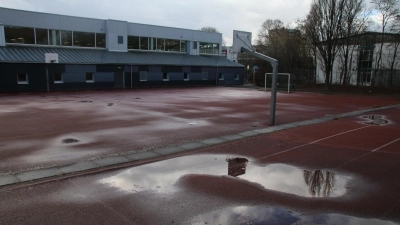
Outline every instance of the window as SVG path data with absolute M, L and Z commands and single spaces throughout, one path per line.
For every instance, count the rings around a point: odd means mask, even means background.
M 64 46 L 72 46 L 72 31 L 61 31 L 61 45 Z
M 91 83 L 94 82 L 93 75 L 93 73 L 89 72 L 87 73 L 86 74 L 86 81 L 87 83 Z
M 217 54 L 218 56 L 219 52 L 219 44 L 214 43 L 213 46 L 213 54 Z
M 149 40 L 149 50 L 156 50 L 156 46 L 157 42 L 156 38 L 149 38 L 150 42 Z
M 149 50 L 149 41 L 148 39 L 150 38 L 146 37 L 141 37 L 140 40 L 140 49 L 143 50 Z
M 180 50 L 180 41 L 178 40 L 165 39 L 165 51 L 170 51 L 179 52 Z
M 367 85 L 371 83 L 372 67 L 373 61 L 373 57 L 374 47 L 373 45 L 371 46 L 359 46 L 358 65 L 358 70 L 357 79 L 358 83 L 363 85 L 365 84 Z
M 202 80 L 208 80 L 208 72 L 202 72 Z
M 223 73 L 219 73 L 219 80 L 224 80 L 224 74 Z
M 140 49 L 140 37 L 136 36 L 128 36 L 128 49 Z
M 169 78 L 168 73 L 163 73 L 163 81 L 169 81 Z
M 186 52 L 186 41 L 180 41 L 180 51 L 182 52 Z
M 62 74 L 60 73 L 54 73 L 53 77 L 54 79 L 54 83 L 63 83 Z
M 213 44 L 209 43 L 201 42 L 200 45 L 200 53 L 213 54 Z
M 193 42 L 193 49 L 197 49 L 197 42 Z
M 20 84 L 29 84 L 28 78 L 28 74 L 24 73 L 18 73 L 17 76 L 17 83 Z
M 141 81 L 147 81 L 147 71 L 141 71 L 139 72 L 140 80 Z
M 239 80 L 239 74 L 235 74 L 235 80 Z
M 100 33 L 96 33 L 96 47 L 99 48 L 105 48 L 106 46 L 105 41 L 106 43 L 105 38 L 105 34 Z
M 49 39 L 50 45 L 56 46 L 59 46 L 60 44 L 60 31 L 58 30 L 51 30 L 49 31 L 49 35 L 50 41 Z
M 371 72 L 373 71 L 369 70 L 364 70 L 359 72 L 360 74 L 359 79 L 362 79 L 358 82 L 365 84 L 369 84 L 371 81 Z
M 36 39 L 36 44 L 41 45 L 47 45 L 49 44 L 48 39 L 48 30 L 46 29 L 41 29 L 37 28 L 35 29 Z
M 157 50 L 162 51 L 166 50 L 165 49 L 165 46 L 164 39 L 160 38 L 157 38 Z
M 85 47 L 95 47 L 95 33 L 83 32 L 78 32 L 74 31 L 73 34 L 74 46 Z
M 219 44 L 215 43 L 212 43 L 200 42 L 200 47 L 199 45 L 200 51 L 199 53 L 206 54 L 219 54 Z M 225 49 L 225 54 L 227 53 Z
M 118 44 L 123 44 L 123 36 L 118 36 Z
M 189 77 L 188 73 L 184 73 L 184 81 L 189 81 Z
M 105 48 L 105 34 L 99 34 L 87 32 L 69 31 L 62 30 L 64 31 L 57 30 L 37 28 L 22 27 L 10 26 L 4 26 L 5 33 L 6 43 L 29 44 L 43 45 L 62 46 L 94 47 Z
M 6 43 L 10 43 L 27 44 L 35 44 L 34 28 L 23 27 L 9 26 L 5 26 L 4 29 L 5 35 L 5 39 Z

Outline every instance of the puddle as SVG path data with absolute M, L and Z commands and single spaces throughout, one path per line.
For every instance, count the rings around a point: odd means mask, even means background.
M 79 142 L 80 141 L 75 139 L 69 138 L 68 139 L 64 139 L 63 138 L 62 143 L 66 144 Z
M 256 206 L 250 207 L 244 206 L 240 206 L 219 211 L 215 211 L 204 215 L 199 215 L 189 221 L 188 224 L 202 225 L 207 224 L 221 224 L 256 225 L 277 224 L 281 225 L 304 224 L 326 224 L 349 225 L 394 225 L 397 223 L 376 219 L 367 219 L 337 214 L 323 214 L 308 216 L 280 207 L 268 207 Z
M 132 192 L 148 191 L 165 192 L 169 192 L 176 191 L 174 185 L 177 180 L 184 175 L 193 174 L 220 176 L 229 175 L 239 182 L 246 181 L 257 183 L 261 185 L 266 189 L 307 197 L 335 197 L 343 195 L 346 191 L 346 185 L 350 177 L 346 176 L 338 175 L 332 172 L 321 170 L 311 171 L 284 164 L 276 164 L 258 165 L 253 163 L 249 163 L 249 159 L 237 156 L 211 155 L 194 155 L 176 158 L 127 169 L 120 173 L 114 176 L 100 180 L 101 183 L 115 187 L 123 191 Z
M 370 122 L 365 122 L 365 124 L 380 125 L 384 125 L 389 123 L 389 121 L 385 119 L 385 117 L 381 115 L 366 115 L 362 116 L 362 118 L 366 119 Z

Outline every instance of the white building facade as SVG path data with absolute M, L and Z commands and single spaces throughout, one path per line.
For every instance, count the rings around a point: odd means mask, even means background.
M 399 36 L 391 34 L 386 34 L 384 39 L 385 43 L 378 43 L 381 37 L 379 33 L 366 33 L 352 37 L 351 45 L 349 45 L 348 52 L 347 69 L 345 65 L 345 45 L 342 45 L 335 59 L 332 72 L 331 83 L 334 84 L 342 84 L 345 82 L 346 84 L 364 86 L 379 86 L 392 87 L 390 86 L 400 87 L 400 59 Z M 325 83 L 325 72 L 322 58 L 317 55 L 316 80 L 317 83 Z M 382 54 L 378 54 L 381 52 L 381 45 L 382 47 Z

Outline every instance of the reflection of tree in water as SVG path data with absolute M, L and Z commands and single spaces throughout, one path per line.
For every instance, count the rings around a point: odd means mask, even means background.
M 304 170 L 304 174 L 303 175 L 306 183 L 309 187 L 309 192 L 312 196 L 323 197 L 329 197 L 332 191 L 335 184 L 335 174 L 331 172 L 323 170 L 319 170 L 313 171 Z

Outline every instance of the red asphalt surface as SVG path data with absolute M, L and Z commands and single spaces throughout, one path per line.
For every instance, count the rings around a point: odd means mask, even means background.
M 137 152 L 232 134 L 240 132 L 268 127 L 270 106 L 270 93 L 251 89 L 213 87 L 199 88 L 165 88 L 111 91 L 90 91 L 68 92 L 0 94 L 0 174 L 7 174 L 69 164 L 104 157 Z M 309 93 L 278 93 L 277 98 L 276 125 L 310 119 L 357 110 L 400 103 L 400 99 L 388 98 L 344 96 L 331 96 Z M 72 138 L 80 142 L 65 145 L 62 140 Z
M 321 169 L 329 171 L 339 176 L 349 177 L 345 187 L 345 193 L 338 197 L 304 197 L 266 188 L 260 185 L 263 178 L 267 178 L 270 174 L 261 174 L 260 181 L 249 182 L 239 177 L 220 175 L 190 173 L 174 178 L 174 167 L 178 171 L 207 169 L 208 165 L 194 167 L 175 164 L 159 169 L 162 176 L 154 178 L 157 182 L 144 189 L 136 189 L 135 183 L 144 185 L 153 178 L 144 173 L 140 180 L 130 180 L 130 173 L 150 164 L 152 160 L 133 164 L 126 168 L 93 173 L 66 179 L 57 179 L 51 182 L 15 188 L 11 186 L 0 189 L 0 224 L 229 224 L 224 222 L 213 223 L 208 215 L 223 215 L 232 208 L 240 206 L 255 207 L 263 207 L 270 210 L 276 210 L 282 214 L 267 219 L 268 223 L 259 224 L 292 224 L 282 222 L 285 214 L 297 215 L 300 219 L 304 217 L 318 217 L 318 215 L 344 215 L 348 219 L 334 223 L 326 220 L 317 224 L 381 224 L 386 221 L 390 224 L 400 223 L 400 108 L 375 111 L 374 115 L 383 115 L 390 123 L 381 126 L 364 124 L 369 121 L 359 116 L 334 120 L 329 122 L 295 128 L 234 141 L 168 157 L 176 159 L 189 156 L 200 157 L 204 155 L 226 156 L 239 155 L 249 160 L 247 172 L 254 166 L 262 167 L 266 165 L 283 164 L 311 171 Z M 237 218 L 233 224 L 257 224 L 252 222 L 252 218 L 259 216 L 254 212 L 243 218 Z M 162 192 L 158 183 L 162 183 L 162 179 L 172 180 L 173 190 Z M 121 179 L 111 183 L 103 183 L 102 181 L 125 174 Z M 131 185 L 132 190 L 124 190 L 119 185 Z M 367 219 L 365 223 L 356 223 L 359 218 Z M 294 97 L 309 96 L 311 94 L 298 94 Z M 156 166 L 147 172 L 154 172 Z M 327 96 L 334 99 L 339 97 Z

